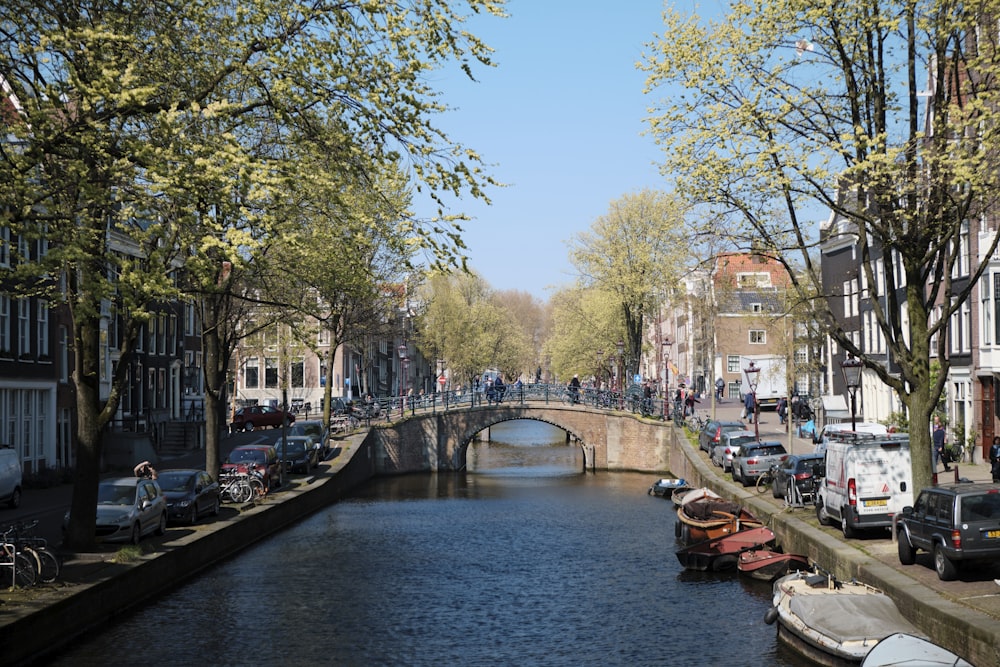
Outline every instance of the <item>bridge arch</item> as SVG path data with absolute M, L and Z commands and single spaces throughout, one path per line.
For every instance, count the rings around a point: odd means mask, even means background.
M 498 423 L 521 419 L 533 420 L 548 423 L 566 432 L 583 447 L 587 468 L 593 470 L 668 471 L 673 429 L 669 424 L 631 414 L 578 406 L 559 405 L 541 402 L 518 403 L 485 406 L 427 414 L 418 413 L 395 423 L 373 427 L 373 466 L 376 473 L 390 474 L 423 471 L 456 471 L 465 469 L 467 447 L 476 434 Z

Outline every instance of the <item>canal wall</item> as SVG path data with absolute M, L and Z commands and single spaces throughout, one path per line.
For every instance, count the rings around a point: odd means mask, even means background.
M 703 486 L 746 507 L 773 530 L 784 552 L 804 554 L 841 580 L 857 579 L 882 590 L 894 600 L 902 613 L 933 641 L 960 655 L 977 667 L 1000 666 L 1000 623 L 989 616 L 940 594 L 894 567 L 806 521 L 803 517 L 813 517 L 814 513 L 790 513 L 783 507 L 768 501 L 770 491 L 761 496 L 753 489 L 746 489 L 719 476 L 717 469 L 700 456 L 697 447 L 689 444 L 682 429 L 671 429 L 673 438 L 670 455 L 671 473 L 685 479 L 692 486 Z

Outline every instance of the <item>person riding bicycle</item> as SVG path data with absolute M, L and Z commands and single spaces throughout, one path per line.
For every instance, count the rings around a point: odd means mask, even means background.
M 575 374 L 571 381 L 569 382 L 568 389 L 570 393 L 572 403 L 579 403 L 579 396 L 580 388 L 581 384 L 579 379 L 578 374 Z

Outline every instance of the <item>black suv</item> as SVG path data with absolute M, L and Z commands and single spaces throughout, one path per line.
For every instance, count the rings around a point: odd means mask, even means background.
M 921 491 L 912 507 L 904 507 L 898 521 L 898 555 L 901 565 L 913 565 L 918 549 L 932 552 L 935 570 L 941 580 L 951 580 L 957 578 L 959 565 L 964 561 L 977 560 L 994 560 L 1000 557 L 1000 486 L 987 483 L 961 483 L 928 488 Z

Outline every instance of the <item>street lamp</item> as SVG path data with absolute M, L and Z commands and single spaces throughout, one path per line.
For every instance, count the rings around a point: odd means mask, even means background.
M 599 393 L 601 389 L 602 377 L 602 360 L 604 352 L 603 349 L 599 349 L 596 351 L 597 359 L 597 389 Z
M 620 339 L 616 344 L 616 348 L 618 353 L 619 368 L 618 377 L 619 404 L 619 408 L 621 408 L 623 404 L 624 385 L 623 381 L 624 365 L 624 351 L 625 345 L 624 341 Z
M 404 411 L 405 393 L 405 377 L 408 363 L 407 346 L 404 342 L 399 345 L 397 350 L 401 366 L 401 370 L 399 382 L 400 416 L 402 416 Z
M 753 413 L 752 417 L 754 422 L 756 440 L 759 441 L 759 413 L 756 396 L 756 390 L 758 386 L 759 379 L 759 375 L 761 368 L 756 366 L 754 360 L 750 360 L 749 365 L 744 371 L 753 401 Z
M 843 374 L 846 386 L 850 394 L 851 400 L 850 411 L 851 409 L 851 418 L 852 432 L 856 430 L 856 395 L 860 385 L 861 374 L 863 367 L 863 361 L 850 355 L 841 364 Z
M 664 378 L 664 397 L 666 398 L 669 393 L 669 366 L 670 350 L 672 345 L 672 341 L 668 339 L 665 339 L 662 344 L 664 357 L 664 367 L 665 371 Z

